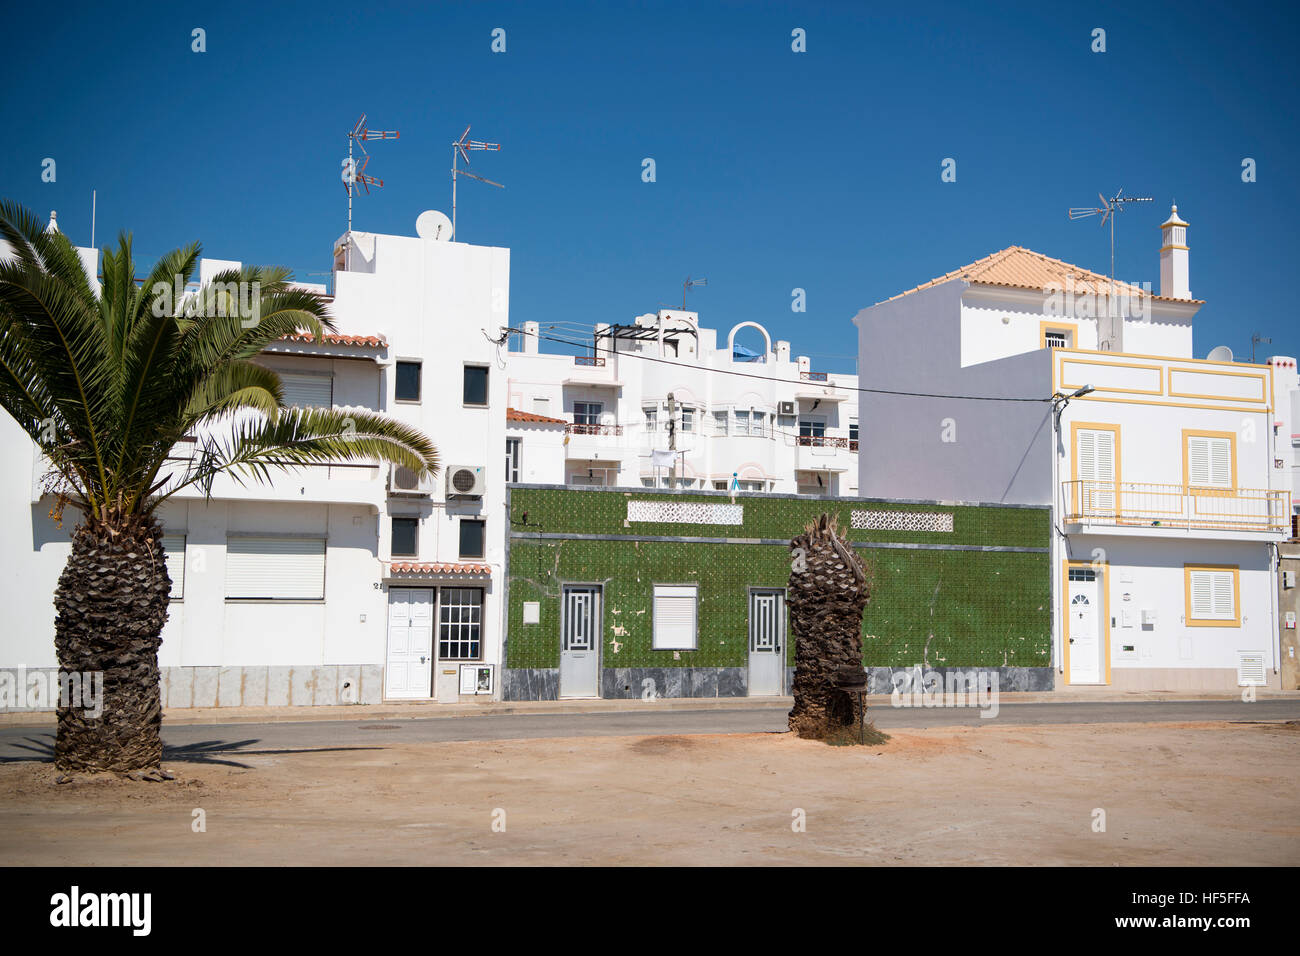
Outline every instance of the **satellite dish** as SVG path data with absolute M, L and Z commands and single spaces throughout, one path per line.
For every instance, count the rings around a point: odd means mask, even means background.
M 417 235 L 421 238 L 433 240 L 448 241 L 452 240 L 452 224 L 450 219 L 440 211 L 434 210 L 428 210 L 421 213 L 417 219 L 416 224 Z
M 1231 349 L 1225 345 L 1221 345 L 1214 348 L 1207 357 L 1207 360 L 1232 363 L 1234 359 Z

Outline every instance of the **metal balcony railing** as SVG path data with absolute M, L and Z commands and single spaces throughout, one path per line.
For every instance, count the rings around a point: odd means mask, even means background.
M 801 380 L 813 382 L 828 382 L 828 373 L 824 372 L 802 371 L 800 375 Z
M 599 367 L 605 367 L 607 358 L 598 356 L 574 356 L 574 364 L 578 366 Z
M 1074 480 L 1062 482 L 1062 504 L 1065 522 L 1097 525 L 1163 527 L 1206 530 L 1285 531 L 1290 527 L 1290 496 L 1287 490 L 1232 488 L 1215 488 L 1121 481 Z
M 566 432 L 571 435 L 622 435 L 624 426 L 613 424 L 597 424 L 571 423 L 566 426 Z
M 813 447 L 823 447 L 844 448 L 857 451 L 857 442 L 846 437 L 836 436 L 801 436 L 796 438 L 798 446 Z

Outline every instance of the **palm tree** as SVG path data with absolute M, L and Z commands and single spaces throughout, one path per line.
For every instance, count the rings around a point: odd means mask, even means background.
M 791 625 L 796 641 L 796 667 L 792 689 L 794 700 L 787 724 L 798 736 L 822 739 L 857 723 L 860 718 L 859 702 L 839 690 L 839 680 L 846 674 L 863 674 L 862 617 L 870 596 L 868 574 L 847 536 L 839 530 L 837 518 L 823 513 L 790 542 L 793 559 L 788 591 Z
M 96 291 L 72 243 L 20 206 L 4 200 L 0 205 L 0 237 L 9 243 L 11 256 L 0 262 L 0 404 L 38 444 L 48 462 L 45 488 L 56 496 L 55 516 L 69 503 L 80 512 L 55 595 L 55 642 L 59 668 L 66 673 L 103 673 L 103 712 L 97 720 L 59 701 L 55 759 L 60 771 L 161 772 L 161 710 L 157 653 L 172 586 L 164 562 L 157 507 L 182 488 L 194 486 L 209 494 L 218 474 L 268 481 L 275 469 L 335 461 L 381 460 L 428 476 L 439 466 L 431 440 L 416 429 L 366 410 L 285 407 L 279 375 L 253 360 L 269 344 L 291 333 L 318 336 L 334 327 L 322 296 L 291 286 L 287 269 L 250 267 L 224 272 L 194 294 L 182 295 L 201 254 L 197 243 L 163 256 L 142 283 L 135 280 L 130 235 L 103 251 L 102 290 Z M 179 463 L 172 452 L 179 442 L 194 439 L 194 454 Z

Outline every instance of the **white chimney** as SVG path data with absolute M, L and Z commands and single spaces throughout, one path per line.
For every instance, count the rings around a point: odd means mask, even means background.
M 1188 223 L 1180 219 L 1177 212 L 1177 206 L 1173 205 L 1170 217 L 1161 225 L 1162 235 L 1162 245 L 1160 251 L 1160 295 L 1168 298 L 1188 299 L 1192 298 L 1189 286 L 1189 252 L 1186 236 Z

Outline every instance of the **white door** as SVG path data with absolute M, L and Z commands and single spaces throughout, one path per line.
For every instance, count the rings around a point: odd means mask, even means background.
M 1096 569 L 1091 567 L 1073 567 L 1068 569 L 1067 615 L 1066 636 L 1069 646 L 1069 666 L 1067 676 L 1069 684 L 1099 684 L 1103 682 L 1102 662 L 1104 613 L 1102 602 L 1102 580 Z
M 784 595 L 782 591 L 752 591 L 750 595 L 749 618 L 748 696 L 778 696 L 783 692 L 785 656 L 785 618 Z
M 1080 429 L 1077 433 L 1076 464 L 1081 496 L 1082 513 L 1087 516 L 1113 516 L 1117 513 L 1116 462 L 1116 432 L 1108 429 Z
M 563 590 L 561 631 L 561 655 L 559 685 L 559 697 L 564 698 L 594 698 L 599 696 L 599 676 L 601 632 L 600 586 L 566 586 Z
M 389 588 L 388 638 L 384 697 L 390 699 L 413 698 L 423 699 L 432 697 L 432 679 L 434 663 L 433 637 L 434 633 L 434 590 L 426 588 Z

